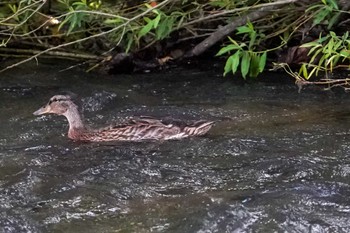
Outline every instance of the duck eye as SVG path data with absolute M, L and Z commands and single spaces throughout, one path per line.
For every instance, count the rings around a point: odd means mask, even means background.
M 50 105 L 51 104 L 54 102 L 59 101 L 55 98 L 53 99 L 51 99 L 48 104 Z

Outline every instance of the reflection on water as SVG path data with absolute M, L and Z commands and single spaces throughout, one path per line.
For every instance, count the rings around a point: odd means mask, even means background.
M 153 74 L 116 77 L 101 77 L 76 71 L 68 73 L 54 73 L 42 66 L 33 73 L 28 74 L 28 70 L 19 70 L 3 75 L 0 84 L 1 105 L 0 158 L 0 228 L 4 232 L 273 232 L 348 232 L 350 228 L 350 188 L 349 184 L 350 168 L 350 144 L 348 138 L 350 123 L 349 96 L 344 94 L 308 90 L 298 94 L 294 85 L 254 84 L 241 86 L 210 72 L 203 73 L 190 70 L 179 70 L 165 74 Z M 147 115 L 188 119 L 204 119 L 218 121 L 207 137 L 194 138 L 178 141 L 129 143 L 75 143 L 66 138 L 67 122 L 63 117 L 55 116 L 33 117 L 32 112 L 42 105 L 53 95 L 66 90 L 80 94 L 86 119 L 89 124 L 97 127 L 122 120 L 132 115 Z

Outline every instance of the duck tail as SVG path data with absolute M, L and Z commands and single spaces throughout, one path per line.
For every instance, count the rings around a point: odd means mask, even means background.
M 198 121 L 196 122 L 195 122 L 191 125 L 184 127 L 184 131 L 187 135 L 192 136 L 201 136 L 206 134 L 211 128 L 214 124 L 216 122 L 210 121 Z

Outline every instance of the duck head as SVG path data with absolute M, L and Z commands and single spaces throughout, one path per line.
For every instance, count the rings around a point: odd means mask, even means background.
M 55 95 L 50 99 L 48 103 L 33 113 L 34 115 L 39 116 L 37 115 L 49 114 L 66 115 L 69 110 L 73 108 L 74 109 L 78 108 L 77 107 L 73 102 L 70 96 L 64 95 Z

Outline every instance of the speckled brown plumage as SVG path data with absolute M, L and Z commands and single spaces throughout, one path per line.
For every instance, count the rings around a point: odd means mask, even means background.
M 53 113 L 53 114 L 62 115 L 66 117 L 69 123 L 68 137 L 77 141 L 93 141 L 97 142 L 102 141 L 129 141 L 152 140 L 168 140 L 185 138 L 191 136 L 200 136 L 206 134 L 213 125 L 215 123 L 211 121 L 198 121 L 188 124 L 178 121 L 164 120 L 160 120 L 149 117 L 141 117 L 137 119 L 134 119 L 125 124 L 113 126 L 111 126 L 97 130 L 88 129 L 84 124 L 82 120 L 77 106 L 68 95 L 57 95 L 52 97 L 48 103 L 32 114 L 39 115 Z

